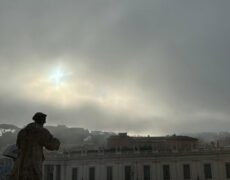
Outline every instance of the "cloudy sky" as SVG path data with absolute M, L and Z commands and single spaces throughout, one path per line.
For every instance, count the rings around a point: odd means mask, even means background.
M 21 127 L 30 122 L 34 112 L 41 111 L 48 114 L 47 123 L 53 125 L 62 124 L 96 130 L 122 132 L 127 131 L 133 134 L 142 134 L 161 135 L 187 132 L 226 131 L 230 130 L 230 21 L 229 0 L 195 0 L 191 1 L 177 0 L 38 0 L 0 0 L 0 123 L 12 123 Z

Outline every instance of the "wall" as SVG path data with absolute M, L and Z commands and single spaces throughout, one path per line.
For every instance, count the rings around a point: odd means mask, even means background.
M 149 165 L 151 170 L 151 176 L 150 180 L 163 180 L 163 172 L 162 165 L 170 165 L 170 180 L 184 180 L 183 167 L 184 164 L 189 164 L 190 166 L 191 177 L 190 180 L 198 180 L 205 180 L 204 173 L 204 167 L 203 167 L 205 163 L 210 163 L 212 172 L 212 180 L 227 180 L 226 176 L 225 163 L 230 162 L 230 151 L 217 150 L 215 151 L 194 152 L 180 153 L 154 153 L 148 152 L 121 153 L 105 154 L 107 153 L 102 154 L 101 152 L 97 154 L 72 154 L 64 155 L 48 156 L 45 164 L 57 165 L 61 165 L 61 176 L 61 180 L 72 180 L 72 168 L 78 168 L 78 180 L 89 180 L 88 171 L 90 167 L 95 167 L 96 173 L 95 180 L 106 180 L 106 166 L 113 166 L 113 180 L 125 180 L 124 175 L 124 166 L 131 166 L 132 172 L 132 180 L 143 180 L 143 165 Z M 47 180 L 52 180 L 50 179 L 44 179 Z

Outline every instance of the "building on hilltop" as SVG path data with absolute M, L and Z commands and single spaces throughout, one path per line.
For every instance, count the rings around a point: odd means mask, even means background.
M 118 135 L 110 136 L 107 141 L 107 148 L 110 149 L 131 149 L 133 148 L 138 150 L 139 149 L 147 149 L 161 152 L 162 151 L 180 151 L 178 152 L 186 151 L 190 151 L 197 148 L 198 143 L 198 139 L 186 136 L 180 136 L 174 135 L 170 136 L 154 137 L 146 136 L 148 137 L 132 137 L 127 135 L 127 133 L 119 133 Z

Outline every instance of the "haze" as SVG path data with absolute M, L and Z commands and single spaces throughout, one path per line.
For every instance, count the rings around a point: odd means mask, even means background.
M 62 124 L 72 127 L 82 127 L 93 130 L 121 132 L 127 131 L 133 134 L 143 134 L 160 135 L 173 133 L 215 131 L 228 131 L 230 127 L 229 119 L 230 111 L 230 70 L 229 50 L 230 44 L 230 10 L 230 1 L 205 0 L 201 1 L 163 0 L 119 0 L 115 1 L 107 0 L 43 0 L 39 1 L 29 0 L 1 0 L 0 6 L 0 122 L 14 124 L 21 127 L 30 122 L 34 112 L 41 111 L 48 114 L 47 124 L 55 125 Z

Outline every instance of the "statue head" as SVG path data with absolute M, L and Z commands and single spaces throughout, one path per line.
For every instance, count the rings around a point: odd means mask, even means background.
M 46 123 L 46 119 L 47 115 L 41 112 L 36 112 L 38 113 L 35 113 L 32 119 L 37 123 L 41 125 L 42 125 Z

